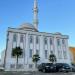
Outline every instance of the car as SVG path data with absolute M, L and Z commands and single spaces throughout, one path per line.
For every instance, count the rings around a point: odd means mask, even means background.
M 71 66 L 70 68 L 69 64 L 65 63 L 57 63 L 55 64 L 56 68 L 56 72 L 70 72 L 71 70 Z
M 54 64 L 50 63 L 42 63 L 38 66 L 38 70 L 44 72 L 55 72 L 56 70 L 56 66 Z
M 4 71 L 4 68 L 2 67 L 0 67 L 0 71 Z
M 75 64 L 71 64 L 71 71 L 74 72 L 75 72 Z

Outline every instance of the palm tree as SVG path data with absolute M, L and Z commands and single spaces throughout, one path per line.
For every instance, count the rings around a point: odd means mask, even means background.
M 37 67 L 37 63 L 40 59 L 40 58 L 38 54 L 34 54 L 32 58 L 32 60 L 35 64 L 36 69 Z
M 15 56 L 17 60 L 16 65 L 16 69 L 18 65 L 18 59 L 20 55 L 21 57 L 22 53 L 23 53 L 21 48 L 20 47 L 16 47 L 14 48 L 13 48 L 12 52 L 12 56 Z
M 49 56 L 49 61 L 53 63 L 56 62 L 56 58 L 55 53 L 54 55 L 52 51 L 51 54 Z

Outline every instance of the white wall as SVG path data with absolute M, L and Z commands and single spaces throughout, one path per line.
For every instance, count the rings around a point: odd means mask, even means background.
M 22 30 L 12 29 L 11 28 L 7 31 L 9 31 L 9 35 L 8 38 L 9 38 L 7 47 L 6 62 L 6 69 L 10 70 L 10 64 L 15 64 L 16 63 L 16 59 L 15 58 L 13 59 L 11 55 L 12 49 L 14 47 L 19 46 L 23 49 L 24 53 L 24 55 L 22 59 L 19 59 L 19 63 L 23 64 L 25 70 L 27 70 L 28 69 L 29 71 L 29 64 L 35 64 L 33 63 L 31 58 L 29 58 L 29 49 L 32 49 L 33 50 L 33 54 L 35 54 L 36 51 L 34 50 L 39 49 L 40 54 L 38 55 L 40 55 L 40 59 L 39 63 L 45 62 L 49 62 L 48 58 L 46 59 L 45 60 L 45 55 L 44 50 L 48 50 L 48 57 L 50 55 L 50 51 L 53 50 L 54 50 L 54 52 L 57 58 L 57 62 L 70 63 L 70 60 L 68 46 L 68 36 L 67 35 L 55 34 L 50 33 L 36 32 Z M 66 49 L 67 54 L 67 58 L 65 59 L 63 58 L 63 54 L 62 52 L 62 57 L 60 60 L 58 57 L 58 53 L 57 42 L 57 38 L 59 38 L 61 43 L 61 47 L 58 48 L 63 52 L 64 48 L 62 45 L 62 39 L 64 38 L 66 42 L 65 45 L 66 43 L 65 51 Z M 18 37 L 17 39 L 17 43 L 13 43 L 13 34 L 16 33 L 17 33 Z M 32 35 L 33 35 L 33 40 L 34 40 L 33 44 L 30 44 L 29 41 L 29 36 Z M 23 34 L 24 38 L 23 40 L 25 41 L 22 43 L 20 43 L 20 34 Z M 47 38 L 48 41 L 46 42 L 48 42 L 47 45 L 44 45 L 44 37 L 48 37 Z M 36 36 L 38 36 L 40 40 L 38 45 L 36 45 Z M 54 39 L 53 40 L 53 45 L 50 45 L 50 38 Z

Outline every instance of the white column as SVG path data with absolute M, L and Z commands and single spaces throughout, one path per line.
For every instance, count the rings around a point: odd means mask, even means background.
M 59 61 L 58 58 L 58 54 L 57 43 L 57 39 L 58 38 L 54 37 L 54 43 L 55 53 L 57 61 L 58 62 Z
M 44 43 L 43 36 L 40 36 L 40 61 L 43 62 L 44 60 L 45 55 L 44 52 Z
M 28 60 L 29 52 L 29 45 L 28 40 L 29 36 L 28 38 L 28 33 L 26 33 L 26 44 L 25 55 L 25 64 L 28 64 Z
M 50 49 L 50 37 L 48 37 L 48 42 L 47 40 L 48 44 L 48 61 L 51 62 L 49 61 Z
M 64 48 L 63 50 L 62 38 L 60 38 L 60 45 L 61 57 L 60 61 L 63 63 L 65 62 L 63 52 Z
M 17 47 L 20 46 L 20 35 L 21 34 L 17 33 Z
M 24 54 L 23 58 L 24 56 L 24 65 L 26 60 L 25 58 L 26 56 L 25 52 L 26 54 L 26 34 L 24 34 L 23 41 L 24 39 L 23 46 L 24 52 L 23 50 Z
M 33 54 L 36 54 L 36 35 L 34 35 L 34 41 L 33 50 L 34 50 Z
M 67 55 L 67 63 L 71 64 L 70 56 L 70 52 L 68 44 L 68 39 L 69 38 L 65 39 L 66 43 L 66 47 Z
M 11 60 L 12 54 L 11 56 L 12 50 L 13 38 L 13 33 L 9 32 L 9 35 L 7 37 L 8 41 L 7 46 L 6 57 L 5 62 L 6 60 L 5 64 L 7 70 L 8 69 L 10 68 Z

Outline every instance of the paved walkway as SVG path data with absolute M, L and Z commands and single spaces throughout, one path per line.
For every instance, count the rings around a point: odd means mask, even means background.
M 36 72 L 0 72 L 0 75 L 75 75 L 75 73 L 70 72 L 68 73 L 48 73 Z

